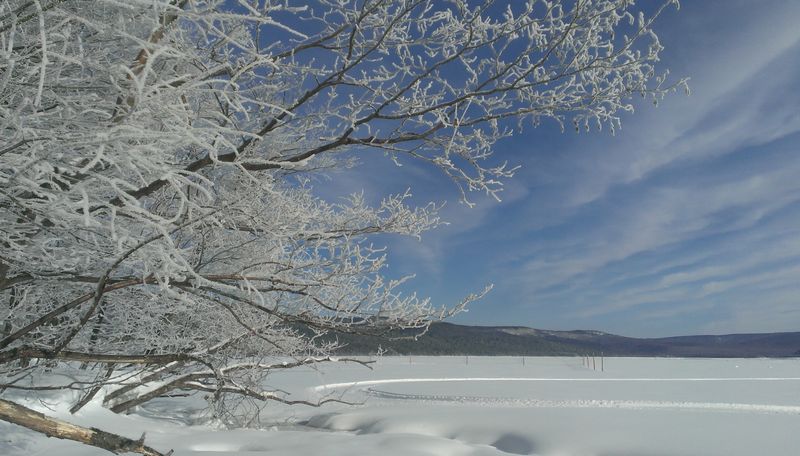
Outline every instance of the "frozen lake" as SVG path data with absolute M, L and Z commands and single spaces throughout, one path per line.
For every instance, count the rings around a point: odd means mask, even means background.
M 148 428 L 148 444 L 160 449 L 175 448 L 175 455 L 203 454 L 372 455 L 498 455 L 509 454 L 573 456 L 797 455 L 800 445 L 800 359 L 706 359 L 608 358 L 595 360 L 596 371 L 577 358 L 463 357 L 384 357 L 376 360 L 372 370 L 353 364 L 334 364 L 314 369 L 293 370 L 271 376 L 269 386 L 291 392 L 294 399 L 338 398 L 361 405 L 327 404 L 320 408 L 274 405 L 263 411 L 262 430 L 224 430 L 208 425 L 186 425 L 193 403 L 185 400 L 157 400 L 133 416 L 115 416 L 95 405 L 71 420 L 109 429 L 135 437 Z M 104 454 L 67 442 L 49 441 L 0 423 L 0 431 L 9 431 L 4 455 L 56 451 L 60 454 Z

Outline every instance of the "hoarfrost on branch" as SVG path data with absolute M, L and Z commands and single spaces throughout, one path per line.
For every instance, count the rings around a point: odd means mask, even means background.
M 177 0 L 13 0 L 0 3 L 0 386 L 10 389 L 76 388 L 90 399 L 102 384 L 111 409 L 119 412 L 174 389 L 207 392 L 214 409 L 223 414 L 227 397 L 291 401 L 279 392 L 265 391 L 262 380 L 272 370 L 331 360 L 336 340 L 320 336 L 329 331 L 378 334 L 394 328 L 420 328 L 459 311 L 483 291 L 447 308 L 397 291 L 404 279 L 389 280 L 383 274 L 387 254 L 372 244 L 377 233 L 416 237 L 440 224 L 437 204 L 410 205 L 410 193 L 387 196 L 375 207 L 358 194 L 345 201 L 325 201 L 324 182 L 313 178 L 334 168 L 354 166 L 359 155 L 381 153 L 398 163 L 414 158 L 435 167 L 459 189 L 466 204 L 472 191 L 497 196 L 515 168 L 492 158 L 493 144 L 522 128 L 552 119 L 563 128 L 620 127 L 620 112 L 632 110 L 632 95 L 658 99 L 684 81 L 670 82 L 655 67 L 661 47 L 651 23 L 673 1 L 641 14 L 631 0 L 493 2 L 414 0 L 223 1 Z M 89 380 L 61 386 L 34 383 L 38 370 L 55 362 L 98 373 Z

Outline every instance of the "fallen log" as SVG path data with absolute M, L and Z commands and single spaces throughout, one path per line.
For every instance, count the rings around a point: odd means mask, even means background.
M 144 433 L 138 441 L 94 428 L 83 427 L 55 418 L 49 417 L 39 412 L 7 400 L 0 399 L 0 419 L 55 438 L 71 440 L 106 450 L 116 454 L 129 452 L 136 453 L 146 456 L 168 456 L 172 455 L 172 450 L 166 453 L 161 453 L 150 447 L 144 445 Z

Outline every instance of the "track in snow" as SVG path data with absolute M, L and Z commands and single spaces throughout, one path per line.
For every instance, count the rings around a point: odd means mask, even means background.
M 735 377 L 713 378 L 555 378 L 533 377 L 461 377 L 457 378 L 406 378 L 371 380 L 324 384 L 313 387 L 314 391 L 318 392 L 326 390 L 399 383 L 456 382 L 581 382 L 720 382 L 743 381 L 758 381 L 763 382 L 770 381 L 800 381 L 800 377 L 751 377 L 741 378 Z
M 477 382 L 658 382 L 731 382 L 736 381 L 747 382 L 754 381 L 765 382 L 788 381 L 800 381 L 800 378 L 768 377 L 750 378 L 573 378 L 468 377 L 464 378 L 409 378 L 369 380 L 318 385 L 312 389 L 317 392 L 354 388 L 369 396 L 389 400 L 415 401 L 419 402 L 511 407 L 558 408 L 607 408 L 637 410 L 653 409 L 658 410 L 692 410 L 738 412 L 791 415 L 800 415 L 800 406 L 761 404 L 670 401 L 618 400 L 591 399 L 587 400 L 548 400 L 529 398 L 513 398 L 455 395 L 404 394 L 370 388 L 375 385 L 402 383 Z
M 470 404 L 486 406 L 494 406 L 532 408 L 607 408 L 637 410 L 654 409 L 687 409 L 715 411 L 741 412 L 775 414 L 800 415 L 800 406 L 790 406 L 763 404 L 692 402 L 664 401 L 605 400 L 600 399 L 582 400 L 547 400 L 524 398 L 513 398 L 449 395 L 429 395 L 396 393 L 369 388 L 364 391 L 369 396 L 384 399 L 418 401 L 420 402 Z

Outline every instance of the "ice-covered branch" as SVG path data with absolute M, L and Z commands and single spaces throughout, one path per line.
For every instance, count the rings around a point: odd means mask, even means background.
M 671 79 L 656 66 L 662 49 L 652 23 L 672 1 L 644 13 L 628 0 L 503 2 L 414 0 L 208 1 L 165 0 L 84 2 L 11 0 L 0 3 L 0 321 L 0 384 L 9 384 L 53 364 L 101 371 L 85 382 L 82 402 L 90 400 L 107 372 L 132 377 L 108 393 L 109 403 L 142 402 L 174 387 L 213 392 L 214 408 L 232 395 L 295 402 L 262 390 L 263 377 L 271 371 L 329 358 L 338 346 L 325 332 L 384 334 L 395 329 L 426 330 L 431 322 L 457 314 L 489 288 L 446 307 L 404 292 L 408 277 L 387 277 L 386 265 L 391 253 L 379 245 L 385 235 L 416 237 L 442 224 L 439 204 L 414 204 L 411 190 L 368 205 L 374 195 L 355 194 L 345 200 L 329 201 L 319 175 L 338 167 L 350 167 L 360 154 L 379 152 L 398 163 L 414 159 L 437 170 L 457 187 L 466 203 L 474 191 L 497 197 L 517 167 L 493 156 L 495 143 L 521 129 L 549 121 L 562 127 L 618 129 L 634 95 L 656 101 L 685 82 Z

